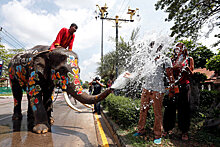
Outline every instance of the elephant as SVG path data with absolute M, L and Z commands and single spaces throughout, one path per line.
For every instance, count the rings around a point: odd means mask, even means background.
M 105 90 L 105 91 L 98 95 L 90 95 L 84 92 L 79 79 L 80 69 L 78 65 L 78 57 L 76 53 L 72 51 L 67 50 L 64 48 L 60 47 L 50 51 L 48 46 L 38 45 L 34 47 L 16 55 L 12 58 L 8 66 L 10 83 L 12 89 L 12 93 L 14 98 L 14 110 L 12 118 L 14 120 L 22 120 L 21 103 L 23 92 L 25 90 L 27 94 L 28 104 L 28 111 L 27 115 L 28 121 L 32 126 L 32 131 L 39 134 L 45 133 L 49 131 L 54 120 L 51 115 L 52 109 L 52 94 L 55 87 L 59 87 L 63 91 L 65 99 L 67 103 L 74 110 L 81 111 L 72 105 L 67 95 L 68 94 L 80 102 L 84 104 L 94 104 L 106 98 L 113 90 L 109 88 Z

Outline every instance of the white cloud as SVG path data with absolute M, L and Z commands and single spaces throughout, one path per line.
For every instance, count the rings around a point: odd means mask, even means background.
M 100 62 L 100 54 L 93 54 L 91 58 L 87 60 L 85 60 L 81 63 L 83 64 L 80 64 L 80 69 L 81 75 L 79 76 L 83 77 L 84 82 L 85 81 L 89 81 L 96 76 L 96 72 L 95 74 L 94 69 L 96 69 L 97 65 L 98 65 L 97 62 Z M 94 71 L 92 72 L 87 72 L 89 71 Z
M 82 1 L 76 0 L 56 0 L 54 1 L 56 5 L 57 5 L 62 9 L 90 9 L 95 10 L 96 8 L 96 4 L 100 5 L 100 7 L 104 6 L 105 3 L 108 3 L 108 7 L 112 7 L 115 3 L 117 1 L 113 0 L 109 1 L 105 0 L 106 1 L 100 0 L 80 0 Z

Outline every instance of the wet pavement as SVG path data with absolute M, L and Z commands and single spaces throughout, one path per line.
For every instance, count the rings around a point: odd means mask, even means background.
M 62 94 L 59 94 L 58 98 L 54 104 L 54 111 L 52 114 L 55 120 L 54 124 L 51 128 L 51 132 L 44 134 L 36 134 L 28 130 L 27 119 L 27 99 L 25 98 L 23 99 L 22 104 L 23 119 L 20 121 L 12 121 L 11 117 L 13 112 L 13 97 L 0 97 L 0 147 L 21 147 L 19 146 L 26 147 L 46 147 L 73 147 L 77 146 L 81 147 L 95 147 L 99 145 L 98 141 L 100 136 L 97 137 L 97 127 L 95 121 L 94 122 L 95 117 L 93 116 L 92 109 L 88 108 L 84 106 L 78 102 L 75 106 L 84 111 L 80 113 L 75 111 L 74 111 L 67 106 L 63 98 Z M 113 143 L 110 137 L 107 137 L 109 141 L 113 144 Z

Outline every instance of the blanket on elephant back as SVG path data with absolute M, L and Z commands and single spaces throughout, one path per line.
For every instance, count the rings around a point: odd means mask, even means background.
M 11 63 L 16 64 L 20 64 L 24 66 L 26 66 L 27 63 L 30 62 L 31 58 L 32 57 L 37 54 L 41 52 L 46 51 L 48 50 L 49 46 L 38 45 L 30 49 L 24 51 L 18 54 L 12 58 Z

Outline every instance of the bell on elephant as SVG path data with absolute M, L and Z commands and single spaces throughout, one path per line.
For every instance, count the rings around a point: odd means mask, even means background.
M 21 103 L 23 90 L 26 91 L 28 100 L 28 119 L 33 119 L 34 126 L 33 131 L 37 133 L 46 133 L 49 129 L 51 125 L 53 120 L 51 115 L 53 102 L 51 98 L 53 92 L 55 87 L 60 87 L 64 93 L 65 100 L 68 106 L 74 110 L 81 112 L 81 110 L 72 105 L 67 95 L 68 94 L 72 96 L 75 99 L 84 104 L 91 104 L 97 103 L 105 98 L 110 94 L 112 90 L 110 88 L 98 95 L 90 95 L 84 92 L 81 85 L 79 77 L 80 69 L 78 65 L 78 57 L 76 53 L 67 50 L 63 48 L 57 48 L 52 51 L 48 50 L 49 46 L 42 46 L 38 45 L 33 48 L 22 53 L 20 53 L 14 56 L 9 64 L 9 72 L 10 82 L 14 99 L 14 113 L 12 119 L 14 120 L 18 120 L 22 118 L 21 109 Z M 84 106 L 90 107 L 89 105 Z

